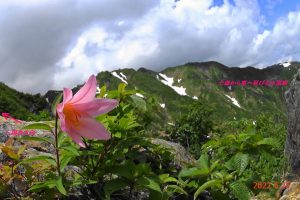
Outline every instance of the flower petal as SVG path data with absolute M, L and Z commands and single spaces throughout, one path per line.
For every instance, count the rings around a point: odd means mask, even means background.
M 118 106 L 118 101 L 114 99 L 95 99 L 91 101 L 86 103 L 77 104 L 73 104 L 74 109 L 82 113 L 85 113 L 90 116 L 97 116 L 102 114 L 107 113 L 112 110 L 116 107 Z
M 88 80 L 82 88 L 75 94 L 73 98 L 70 102 L 71 103 L 83 103 L 88 102 L 94 99 L 95 97 L 96 92 L 97 82 L 95 75 L 91 75 Z
M 80 135 L 76 133 L 76 132 L 73 128 L 69 128 L 68 131 L 66 131 L 68 135 L 72 138 L 72 140 L 80 146 L 84 148 L 86 147 L 82 140 Z
M 72 99 L 73 95 L 72 90 L 68 88 L 64 88 L 63 91 L 63 104 L 67 103 L 68 102 Z
M 109 133 L 105 128 L 104 126 L 94 119 L 93 118 L 89 118 L 85 117 L 87 118 L 81 118 L 80 123 L 80 127 L 79 129 L 75 129 L 75 132 L 84 137 L 90 139 L 96 139 L 107 140 L 111 137 Z
M 63 113 L 63 103 L 61 103 L 57 105 L 57 110 L 58 116 L 60 120 L 61 124 L 61 129 L 66 132 L 65 117 Z
M 59 105 L 58 103 L 56 108 L 59 115 L 60 113 L 63 114 L 63 106 L 64 108 L 63 103 L 59 103 Z

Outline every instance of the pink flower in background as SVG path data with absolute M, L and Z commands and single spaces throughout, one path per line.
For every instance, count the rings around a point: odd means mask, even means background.
M 10 119 L 14 120 L 17 124 L 18 123 L 22 124 L 23 122 L 20 120 L 16 119 L 12 117 L 11 117 L 9 113 L 2 113 L 2 116 L 6 119 L 4 120 Z
M 61 129 L 65 132 L 78 144 L 82 147 L 86 147 L 81 138 L 84 137 L 90 139 L 97 139 L 106 140 L 110 139 L 110 135 L 103 125 L 96 121 L 94 117 L 108 112 L 115 108 L 118 104 L 118 101 L 113 99 L 101 99 L 95 98 L 97 83 L 96 77 L 92 75 L 81 89 L 73 96 L 72 90 L 68 88 L 64 88 L 63 93 L 63 102 L 57 105 L 57 111 L 61 124 Z

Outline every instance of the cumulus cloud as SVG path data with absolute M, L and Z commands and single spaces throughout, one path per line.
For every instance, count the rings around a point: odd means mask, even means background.
M 253 46 L 248 52 L 249 58 L 253 59 L 251 63 L 261 67 L 270 64 L 280 62 L 295 60 L 300 60 L 300 47 L 299 49 L 300 41 L 300 12 L 290 12 L 286 17 L 281 19 L 277 22 L 272 30 L 266 30 L 262 33 L 257 35 L 253 42 Z
M 0 2 L 5 6 L 0 6 L 0 59 L 2 72 L 0 76 L 1 80 L 20 90 L 35 92 L 44 92 L 50 88 L 60 89 L 64 86 L 71 87 L 84 81 L 91 73 L 95 74 L 104 70 L 112 70 L 125 67 L 135 68 L 144 67 L 159 71 L 166 67 L 178 65 L 192 61 L 202 61 L 215 60 L 230 66 L 243 66 L 253 65 L 257 67 L 261 67 L 280 62 L 299 59 L 300 53 L 300 12 L 291 12 L 276 22 L 271 30 L 264 30 L 265 18 L 256 0 L 235 0 L 233 4 L 227 0 L 220 6 L 214 6 L 214 0 L 182 0 L 178 1 L 170 0 L 151 1 L 129 0 L 116 0 L 104 1 L 88 0 L 84 1 L 76 0 L 44 0 L 40 1 L 34 0 L 26 1 L 14 0 Z
M 56 76 L 58 84 L 60 83 L 64 73 L 74 73 L 74 66 L 78 66 L 79 71 L 81 66 L 93 66 L 92 69 L 103 70 L 110 70 L 125 67 L 131 67 L 135 68 L 144 67 L 150 68 L 156 70 L 160 70 L 164 67 L 177 65 L 190 61 L 217 60 L 230 64 L 240 64 L 241 60 L 232 59 L 232 52 L 239 57 L 243 56 L 248 48 L 249 43 L 257 33 L 258 29 L 257 20 L 257 5 L 255 1 L 246 3 L 243 1 L 236 1 L 236 6 L 232 6 L 229 2 L 225 1 L 223 6 L 219 7 L 212 7 L 213 1 L 207 0 L 201 1 L 183 0 L 176 3 L 175 5 L 173 1 L 163 1 L 141 18 L 134 21 L 131 28 L 122 33 L 104 30 L 102 27 L 93 27 L 81 36 L 78 40 L 72 51 L 61 61 L 66 64 L 66 59 L 69 63 L 63 66 L 61 75 Z M 92 40 L 96 45 L 99 52 L 97 55 L 89 56 L 84 51 L 86 45 Z M 100 39 L 97 41 L 90 39 L 87 33 L 94 35 L 97 31 Z M 73 59 L 74 52 L 82 52 Z M 126 26 L 126 20 L 117 26 Z
M 11 86 L 23 91 L 40 92 L 44 92 L 54 86 L 55 76 L 59 72 L 57 64 L 68 52 L 81 34 L 93 24 L 97 24 L 109 31 L 117 32 L 116 28 L 112 25 L 116 21 L 124 20 L 131 21 L 145 15 L 150 9 L 158 3 L 154 1 L 126 0 L 95 1 L 91 0 L 79 1 L 81 0 L 32 0 L 28 1 L 18 0 L 5 0 L 0 2 L 0 56 L 1 68 L 0 80 Z M 71 75 L 64 74 L 67 79 L 61 80 L 60 87 L 69 80 L 73 80 Z M 83 80 L 76 80 L 79 83 Z M 127 27 L 131 27 L 130 22 Z M 79 67 L 74 66 L 74 70 Z M 82 67 L 81 71 L 86 70 Z

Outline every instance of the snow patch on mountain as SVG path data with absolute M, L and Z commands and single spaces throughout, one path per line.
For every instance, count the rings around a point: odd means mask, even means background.
M 165 104 L 161 104 L 159 105 L 163 108 L 165 108 Z
M 170 77 L 170 78 L 165 75 L 166 74 L 159 73 L 159 77 L 160 76 L 165 80 L 160 80 L 162 83 L 170 87 L 176 92 L 180 95 L 184 96 L 187 95 L 186 90 L 187 89 L 182 86 L 178 87 L 179 86 L 173 86 L 174 78 Z M 159 81 L 159 78 L 157 74 L 157 78 Z
M 197 96 L 193 96 L 193 99 L 198 100 L 198 97 Z
M 99 87 L 100 86 L 97 86 L 96 93 L 96 94 L 100 94 L 101 90 Z
M 178 83 L 180 83 L 182 79 L 178 79 Z
M 283 65 L 283 67 L 288 67 L 292 64 L 289 62 L 285 62 L 283 63 L 279 63 L 279 65 Z
M 229 95 L 224 95 L 227 97 L 231 100 L 233 104 L 240 108 L 241 108 L 240 104 L 238 102 L 234 97 L 230 97 Z
M 139 97 L 144 98 L 144 95 L 143 95 L 139 93 L 134 94 Z
M 286 62 L 284 63 L 283 64 L 284 67 L 288 67 L 292 64 L 290 62 Z
M 121 71 L 120 74 L 123 78 L 127 80 L 126 74 L 125 76 Z
M 113 73 L 112 71 L 112 75 L 119 79 L 123 82 L 127 84 L 128 84 L 126 80 L 122 79 L 124 78 L 122 76 L 121 78 L 122 74 L 121 72 L 121 76 L 119 75 L 118 74 L 118 73 L 114 71 Z M 126 77 L 126 76 L 125 75 L 125 77 Z

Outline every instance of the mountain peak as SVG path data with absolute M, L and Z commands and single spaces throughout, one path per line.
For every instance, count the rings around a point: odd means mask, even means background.
M 228 66 L 226 66 L 216 61 L 209 61 L 205 62 L 189 62 L 183 65 L 195 66 L 200 67 L 210 67 L 214 66 L 220 68 L 228 68 Z

